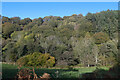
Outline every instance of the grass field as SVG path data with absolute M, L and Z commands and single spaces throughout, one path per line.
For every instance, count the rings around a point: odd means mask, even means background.
M 35 70 L 36 74 L 40 76 L 44 74 L 42 73 L 49 73 L 50 74 L 52 78 L 58 78 L 56 77 L 61 78 L 80 78 L 81 76 L 81 74 L 93 72 L 96 68 L 94 67 L 88 67 L 90 68 L 86 67 L 82 67 L 80 68 L 66 69 L 54 69 L 40 68 L 35 68 Z M 17 66 L 18 65 L 6 64 L 2 64 L 2 71 L 3 75 L 2 73 L 3 78 L 14 78 L 16 75 L 18 71 Z M 106 70 L 110 69 L 107 67 L 99 67 Z M 26 67 L 21 67 L 24 68 Z M 59 73 L 56 73 L 57 72 Z

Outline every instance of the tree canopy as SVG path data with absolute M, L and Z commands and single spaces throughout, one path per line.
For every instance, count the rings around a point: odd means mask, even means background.
M 22 19 L 19 17 L 14 17 L 10 18 L 3 16 L 2 19 L 2 41 L 3 39 L 2 45 L 2 49 L 3 61 L 11 62 L 15 62 L 17 61 L 19 62 L 23 60 L 24 61 L 24 65 L 32 66 L 36 65 L 37 67 L 38 65 L 50 67 L 57 65 L 57 66 L 64 65 L 68 66 L 73 65 L 91 66 L 92 65 L 112 65 L 116 62 L 115 58 L 118 52 L 117 46 L 118 38 L 118 11 L 114 10 L 104 11 L 97 13 L 91 14 L 93 13 L 88 13 L 85 17 L 81 14 L 77 15 L 78 14 L 74 14 L 70 16 L 64 16 L 63 18 L 58 16 L 47 16 L 43 18 L 40 17 L 32 20 L 33 19 L 28 18 Z

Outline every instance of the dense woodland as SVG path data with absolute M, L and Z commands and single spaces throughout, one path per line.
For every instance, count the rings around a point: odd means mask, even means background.
M 96 13 L 88 13 L 85 17 L 81 14 L 74 14 L 71 16 L 64 16 L 63 18 L 58 16 L 47 16 L 43 18 L 40 17 L 32 20 L 33 19 L 28 18 L 20 19 L 20 17 L 14 17 L 10 18 L 3 16 L 2 17 L 2 57 L 3 62 L 16 62 L 19 64 L 26 66 L 33 66 L 46 67 L 63 66 L 81 66 L 85 67 L 94 66 L 111 66 L 117 63 L 116 59 L 118 51 L 117 47 L 118 39 L 118 12 L 115 10 L 106 10 L 108 11 L 104 11 Z

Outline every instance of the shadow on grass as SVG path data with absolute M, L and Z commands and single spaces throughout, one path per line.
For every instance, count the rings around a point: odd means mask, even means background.
M 41 76 L 45 73 L 46 73 L 50 74 L 52 78 L 62 77 L 62 75 L 63 73 L 73 71 L 71 72 L 77 71 L 79 70 L 73 69 L 48 69 L 40 68 L 42 69 L 39 68 L 37 69 L 35 69 L 35 73 L 40 76 Z M 15 77 L 17 74 L 19 70 L 17 69 L 3 69 L 2 72 L 3 73 L 2 76 L 3 79 L 10 79 L 15 78 Z M 66 77 L 66 78 L 70 75 L 64 77 Z
M 50 74 L 52 78 L 55 78 L 60 77 L 60 78 L 64 76 L 62 75 L 62 74 L 66 72 L 75 72 L 79 70 L 73 69 L 35 69 L 36 74 L 38 74 L 40 76 L 44 74 L 45 73 L 46 73 Z M 71 75 L 66 76 L 68 75 L 65 76 L 67 78 L 69 76 Z
M 103 79 L 101 78 L 112 79 L 116 79 L 120 78 L 120 66 L 118 65 L 117 65 L 113 67 L 108 70 L 100 69 L 98 68 L 94 71 L 90 73 L 88 73 L 82 74 L 82 78 L 87 79 L 92 79 L 99 78 Z
M 2 79 L 12 78 L 16 78 L 15 77 L 18 71 L 18 69 L 2 69 Z
M 90 80 L 88 79 L 93 80 L 97 78 L 102 78 L 100 79 L 107 78 L 113 78 L 111 79 L 115 78 L 119 78 L 120 76 L 120 66 L 117 65 L 113 67 L 108 70 L 100 69 L 102 68 L 95 68 L 97 69 L 92 72 L 79 73 L 81 70 L 71 68 L 67 69 L 54 69 L 40 68 L 36 69 L 38 68 L 35 68 L 35 72 L 38 76 L 38 77 L 43 75 L 45 73 L 51 74 L 50 75 L 52 79 L 53 80 Z M 11 80 L 10 79 L 14 80 L 11 78 L 15 78 L 16 74 L 17 76 L 18 70 L 19 69 L 9 69 L 3 68 L 2 73 L 3 71 L 2 77 L 3 75 L 3 80 L 9 80 L 7 79 Z

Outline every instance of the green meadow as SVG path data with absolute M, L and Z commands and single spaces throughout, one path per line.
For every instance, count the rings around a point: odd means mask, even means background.
M 89 73 L 94 71 L 95 69 L 96 71 L 96 67 L 88 67 L 90 68 L 86 67 L 82 67 L 78 68 L 70 68 L 72 69 L 66 68 L 61 69 L 59 68 L 60 69 L 56 68 L 35 68 L 35 73 L 40 76 L 41 76 L 45 73 L 49 73 L 52 78 L 81 78 L 81 75 L 85 73 Z M 19 67 L 17 65 L 9 64 L 2 64 L 2 71 L 3 75 L 2 73 L 3 78 L 15 78 L 15 76 L 16 76 L 18 71 L 20 71 L 16 68 Z M 110 68 L 106 67 L 100 67 L 98 68 L 107 70 Z M 26 68 L 33 69 L 30 67 L 24 67 L 24 66 L 21 68 Z

